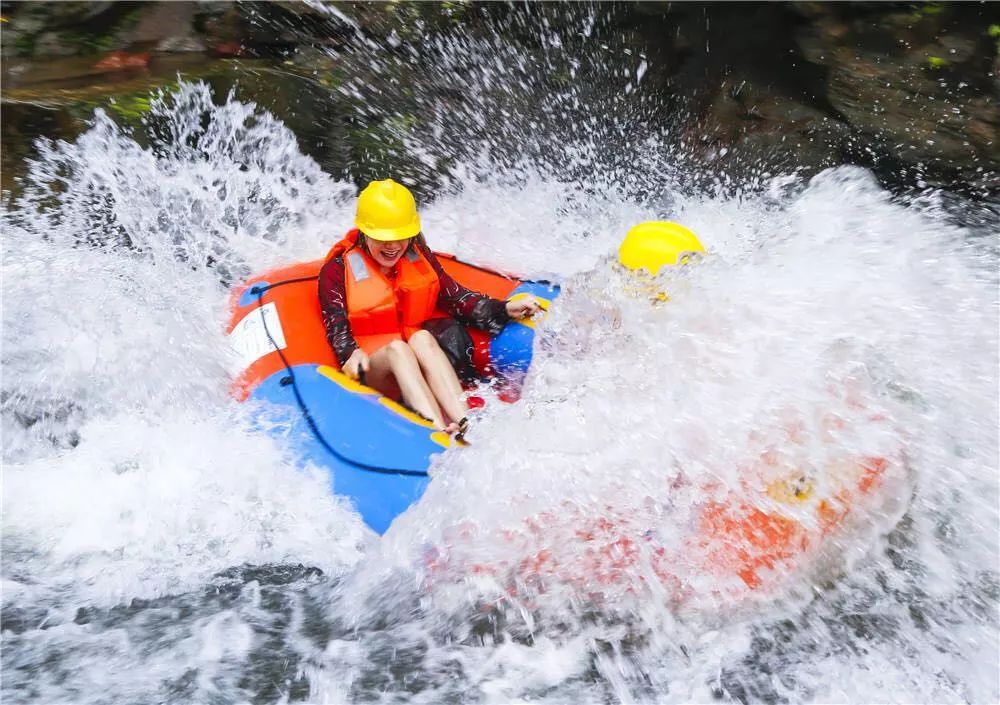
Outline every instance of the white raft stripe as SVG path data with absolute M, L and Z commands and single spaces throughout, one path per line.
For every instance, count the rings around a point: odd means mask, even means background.
M 270 302 L 246 314 L 236 325 L 228 337 L 231 346 L 242 361 L 242 369 L 246 369 L 259 359 L 272 352 L 285 349 L 287 345 L 275 302 Z M 274 344 L 268 337 L 269 332 Z

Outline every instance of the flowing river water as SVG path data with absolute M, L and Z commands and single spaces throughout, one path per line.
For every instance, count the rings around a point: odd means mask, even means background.
M 400 137 L 442 187 L 422 204 L 423 228 L 434 247 L 486 265 L 564 282 L 564 294 L 539 332 L 532 369 L 518 404 L 488 403 L 470 433 L 471 446 L 436 458 L 430 491 L 380 539 L 370 534 L 348 504 L 329 493 L 323 468 L 301 465 L 227 393 L 233 359 L 225 335 L 228 287 L 254 270 L 321 255 L 351 224 L 355 186 L 322 172 L 279 119 L 234 98 L 213 100 L 206 85 L 186 83 L 154 103 L 141 142 L 100 113 L 79 140 L 44 144 L 25 178 L 23 195 L 3 215 L 3 697 L 8 703 L 285 702 L 996 702 L 998 688 L 998 256 L 995 227 L 946 194 L 892 195 L 866 170 L 842 165 L 811 178 L 763 173 L 747 188 L 706 176 L 646 121 L 655 112 L 633 95 L 646 69 L 638 56 L 627 72 L 594 76 L 602 62 L 571 56 L 580 83 L 521 113 L 546 65 L 518 59 L 497 39 L 495 44 L 451 48 L 436 59 L 454 69 L 479 56 L 469 108 L 442 110 Z M 816 565 L 791 565 L 767 591 L 737 596 L 686 572 L 682 541 L 702 493 L 738 486 L 741 470 L 770 449 L 820 473 L 843 455 L 892 456 L 897 473 Z M 650 218 L 678 219 L 698 233 L 710 254 L 698 266 L 654 284 L 670 298 L 658 304 L 614 267 L 611 256 L 629 225 Z M 642 562 L 608 580 L 585 568 L 596 519 L 613 539 L 655 540 L 681 551 L 672 572 L 693 586 L 682 600 Z M 525 578 L 518 570 L 543 551 L 558 568 Z M 848 430 L 826 434 L 832 416 Z

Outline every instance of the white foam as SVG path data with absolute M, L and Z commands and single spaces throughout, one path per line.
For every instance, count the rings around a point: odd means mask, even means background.
M 489 406 L 472 427 L 472 447 L 440 457 L 428 495 L 374 548 L 356 515 L 327 493 L 322 475 L 297 470 L 278 442 L 258 435 L 227 395 L 226 280 L 274 264 L 319 256 L 350 225 L 352 186 L 331 180 L 300 152 L 286 128 L 234 100 L 213 107 L 204 87 L 186 86 L 156 113 L 181 140 L 144 150 L 102 116 L 76 144 L 50 145 L 29 176 L 28 198 L 6 217 L 4 255 L 4 600 L 41 618 L 5 647 L 5 662 L 33 675 L 38 700 L 166 699 L 193 663 L 200 670 L 194 697 L 246 698 L 238 678 L 260 666 L 247 655 L 262 644 L 259 616 L 206 601 L 173 623 L 168 652 L 157 652 L 155 627 L 74 624 L 78 608 L 104 609 L 206 589 L 220 572 L 242 564 L 303 563 L 335 577 L 356 570 L 328 602 L 328 620 L 354 626 L 319 646 L 306 636 L 289 636 L 314 700 L 399 696 L 400 680 L 368 689 L 366 677 L 385 671 L 386 639 L 414 659 L 407 668 L 427 681 L 420 697 L 495 701 L 703 701 L 741 689 L 751 700 L 997 700 L 995 667 L 997 518 L 997 342 L 996 253 L 933 208 L 896 202 L 861 170 L 838 167 L 807 183 L 784 177 L 763 193 L 691 195 L 681 183 L 640 199 L 612 186 L 618 167 L 596 172 L 592 181 L 566 179 L 541 166 L 483 172 L 485 161 L 456 160 L 448 190 L 422 211 L 431 246 L 512 271 L 565 278 L 565 293 L 544 328 L 521 403 Z M 515 564 L 545 548 L 570 564 L 589 550 L 573 522 L 608 515 L 654 530 L 666 545 L 689 529 L 700 478 L 733 484 L 748 456 L 783 441 L 789 419 L 808 429 L 795 462 L 823 465 L 832 447 L 818 440 L 824 414 L 833 412 L 852 423 L 838 448 L 854 453 L 904 452 L 913 494 L 842 537 L 834 567 L 793 593 L 722 622 L 702 609 L 674 611 L 669 586 L 652 586 L 638 599 L 626 582 L 593 601 L 572 580 L 510 594 L 502 577 L 469 572 L 456 580 L 429 580 L 423 565 L 429 548 L 450 549 L 468 562 Z M 653 308 L 608 263 L 620 237 L 638 219 L 678 218 L 697 231 L 710 253 L 703 265 L 660 282 L 671 301 Z M 506 606 L 483 631 L 482 600 Z M 890 545 L 884 537 L 904 509 L 910 514 Z M 525 531 L 526 521 L 548 513 L 546 532 Z M 43 667 L 54 652 L 71 679 Z M 651 151 L 636 169 L 670 160 Z M 694 607 L 719 608 L 708 595 Z M 869 409 L 887 418 L 869 425 Z

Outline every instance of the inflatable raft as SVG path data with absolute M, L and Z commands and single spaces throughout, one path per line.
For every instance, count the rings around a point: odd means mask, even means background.
M 425 583 L 428 587 L 477 584 L 485 608 L 511 603 L 522 609 L 565 598 L 566 592 L 591 602 L 614 602 L 629 594 L 651 599 L 681 611 L 690 609 L 713 612 L 770 600 L 795 590 L 812 591 L 812 583 L 851 565 L 873 542 L 874 534 L 889 533 L 904 513 L 911 490 L 904 455 L 888 418 L 880 413 L 859 414 L 851 421 L 831 413 L 823 419 L 830 433 L 815 437 L 790 427 L 781 447 L 760 447 L 752 438 L 747 441 L 748 462 L 740 466 L 735 486 L 664 472 L 662 489 L 640 502 L 617 502 L 614 490 L 560 503 L 521 521 L 486 527 L 468 519 L 444 530 L 440 542 L 424 548 Z M 833 435 L 857 437 L 874 434 L 888 434 L 873 454 L 840 451 Z M 825 459 L 821 464 L 809 464 L 807 450 Z
M 427 472 L 432 456 L 453 445 L 452 438 L 394 400 L 344 375 L 327 341 L 319 304 L 317 277 L 325 260 L 318 260 L 261 273 L 234 290 L 228 334 L 241 365 L 232 390 L 239 400 L 261 402 L 262 415 L 282 415 L 281 423 L 266 422 L 277 432 L 288 438 L 301 461 L 329 469 L 332 492 L 350 500 L 370 528 L 382 534 L 394 519 L 421 497 L 429 481 Z M 510 322 L 499 336 L 491 337 L 480 330 L 468 329 L 474 343 L 474 362 L 481 375 L 513 379 L 525 372 L 530 364 L 535 321 L 530 319 Z M 533 294 L 545 310 L 559 288 L 546 282 L 524 281 L 458 260 L 449 254 L 436 253 L 444 269 L 460 284 L 501 300 Z

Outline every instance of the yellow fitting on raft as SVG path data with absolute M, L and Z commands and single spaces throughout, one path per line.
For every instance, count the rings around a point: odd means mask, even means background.
M 802 504 L 810 499 L 814 490 L 814 484 L 812 480 L 804 476 L 796 478 L 787 478 L 770 483 L 766 489 L 766 495 L 773 500 L 787 504 Z
M 317 367 L 317 372 L 321 375 L 329 379 L 348 391 L 368 395 L 378 394 L 378 392 L 370 387 L 364 385 L 338 370 L 328 365 L 321 365 Z
M 416 424 L 430 429 L 434 429 L 433 423 L 388 397 L 383 396 L 379 398 L 379 403 L 388 408 L 399 415 Z
M 526 298 L 530 296 L 536 300 L 542 310 L 542 313 L 532 317 L 512 320 L 512 323 L 520 324 L 528 327 L 534 329 L 538 321 L 543 320 L 547 314 L 551 304 L 551 300 L 532 294 L 522 292 L 510 297 L 509 301 L 515 301 Z
M 351 378 L 342 372 L 328 365 L 321 365 L 316 368 L 318 373 L 336 383 L 347 391 L 365 395 L 379 395 L 378 402 L 395 413 L 418 425 L 428 429 L 434 429 L 433 423 L 403 406 L 390 398 L 380 395 L 378 391 Z M 446 433 L 434 430 L 430 435 L 430 439 L 440 446 L 447 448 L 456 445 L 461 447 L 467 445 L 464 441 L 456 441 Z
M 468 444 L 463 440 L 457 440 L 448 434 L 442 431 L 436 431 L 429 435 L 432 441 L 445 448 L 456 447 L 466 447 Z

